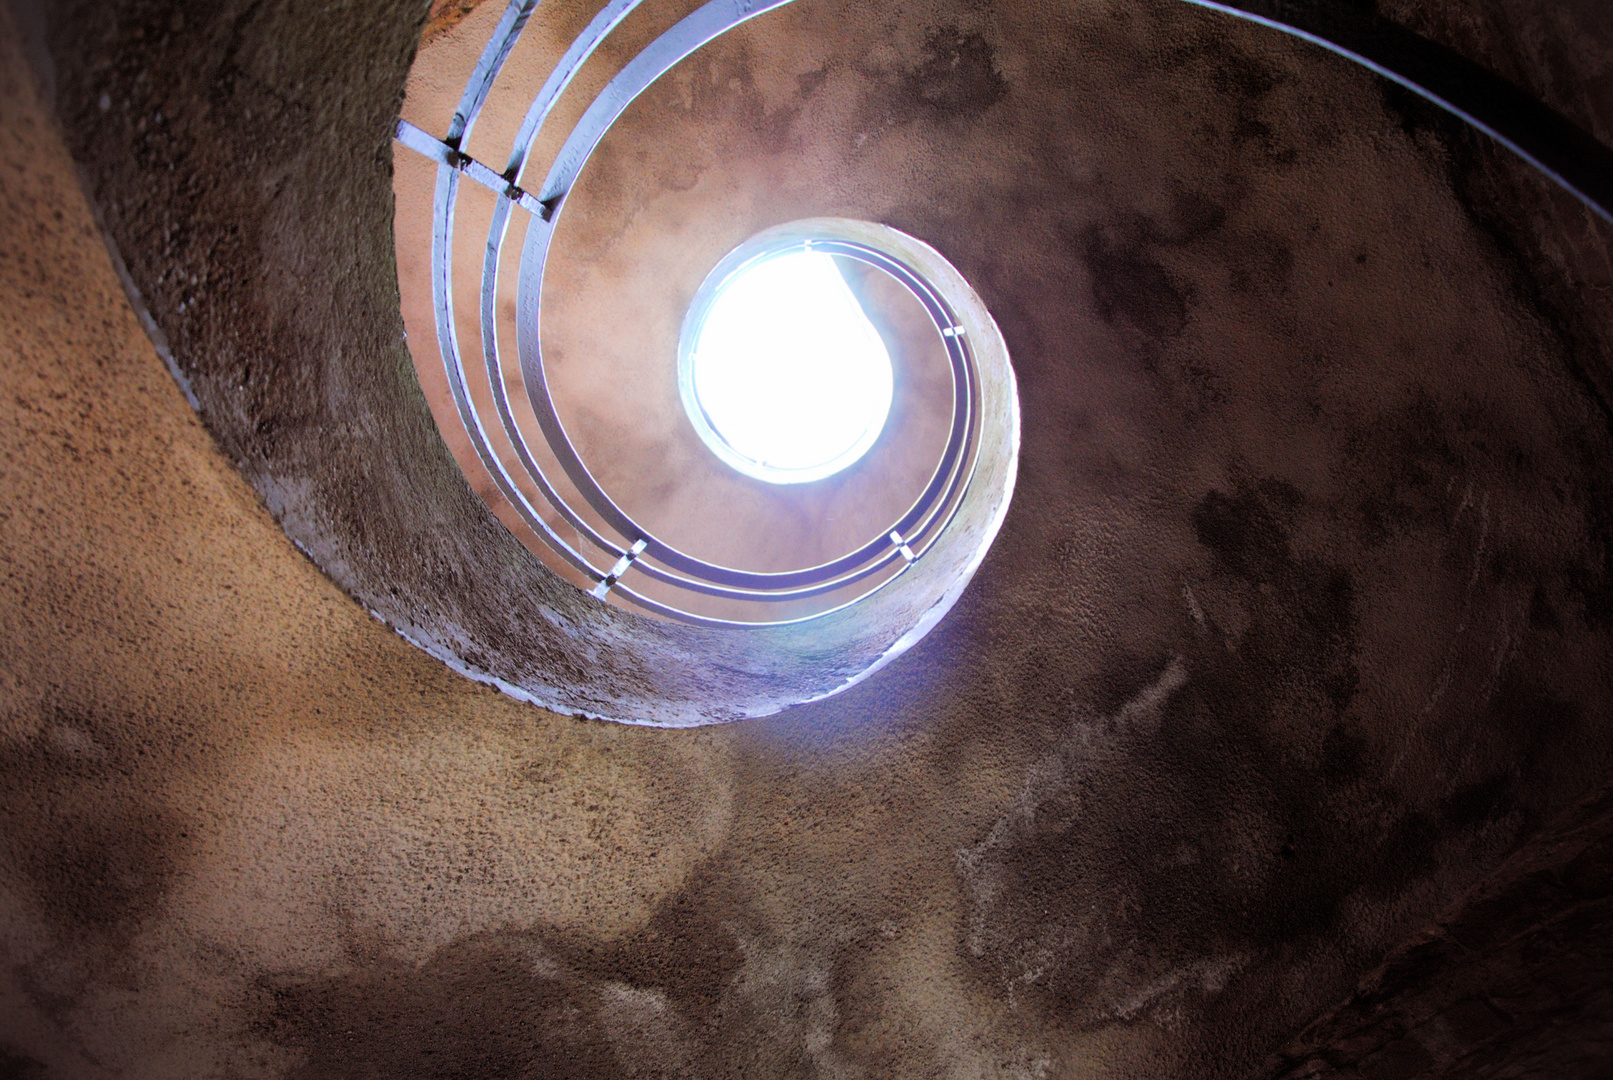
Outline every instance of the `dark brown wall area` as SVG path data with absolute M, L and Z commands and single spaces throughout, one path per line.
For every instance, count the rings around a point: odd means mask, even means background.
M 1613 594 L 1609 231 L 1480 140 L 1335 56 L 1168 0 L 797 2 L 706 49 L 632 107 L 572 197 L 556 252 L 576 284 L 628 291 L 679 227 L 745 230 L 819 213 L 879 219 L 936 245 L 976 286 L 1002 325 L 1020 382 L 1025 427 L 1019 489 L 999 541 L 949 619 L 909 654 L 848 693 L 762 721 L 670 732 L 557 717 L 462 678 L 375 619 L 483 640 L 534 663 L 583 664 L 576 642 L 543 652 L 537 595 L 566 595 L 482 507 L 439 442 L 404 348 L 393 270 L 389 135 L 427 6 L 401 0 L 62 0 L 0 25 L 0 809 L 0 1077 L 574 1078 L 1591 1077 L 1608 1074 Z M 1516 78 L 1608 137 L 1613 29 L 1596 5 L 1440 3 L 1390 11 Z M 126 297 L 99 230 L 103 223 L 200 412 L 192 409 Z M 651 3 L 623 41 L 644 41 L 677 12 Z M 573 30 L 587 12 L 560 2 L 547 17 Z M 48 61 L 37 95 L 23 48 Z M 441 33 L 475 32 L 484 7 Z
M 1461 1080 L 1510 1076 L 1591 1077 L 1605 1075 L 1613 1053 L 1613 792 L 1606 789 L 1568 812 L 1524 846 L 1434 925 L 1394 951 L 1387 962 L 1367 976 L 1351 1000 L 1318 1019 L 1278 1056 L 1266 1075 L 1281 1080 L 1443 1076 Z

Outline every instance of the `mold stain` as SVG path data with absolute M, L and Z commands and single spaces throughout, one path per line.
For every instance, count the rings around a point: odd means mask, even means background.
M 1157 340 L 1178 336 L 1186 327 L 1189 315 L 1188 296 L 1165 267 L 1150 257 L 1141 246 L 1122 242 L 1094 224 L 1085 230 L 1081 239 L 1083 256 L 1092 273 L 1093 300 L 1100 315 L 1110 323 L 1122 318 L 1150 338 Z
M 899 78 L 897 98 L 900 110 L 911 117 L 925 116 L 935 121 L 964 122 L 974 119 L 1000 101 L 1008 92 L 1008 83 L 998 70 L 993 47 L 978 33 L 964 33 L 955 26 L 935 28 L 927 32 L 923 61 Z
M 941 25 L 928 28 L 917 64 L 904 69 L 883 72 L 864 66 L 863 72 L 878 88 L 864 102 L 863 130 L 874 130 L 920 122 L 952 129 L 968 127 L 1004 99 L 1012 89 L 997 64 L 995 49 L 980 33 L 965 32 L 956 25 Z

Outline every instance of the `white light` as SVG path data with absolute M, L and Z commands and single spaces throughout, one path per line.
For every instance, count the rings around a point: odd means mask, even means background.
M 751 476 L 778 484 L 822 479 L 853 464 L 874 444 L 887 418 L 893 393 L 892 363 L 884 343 L 829 255 L 808 250 L 776 255 L 743 270 L 720 286 L 693 341 L 690 384 L 699 414 L 694 416 L 697 428 L 708 426 L 720 444 L 701 434 L 728 463 Z

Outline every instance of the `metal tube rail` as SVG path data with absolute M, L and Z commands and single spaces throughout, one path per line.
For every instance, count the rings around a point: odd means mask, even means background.
M 511 0 L 473 72 L 442 141 L 401 120 L 396 128 L 398 142 L 438 162 L 431 277 L 439 343 L 456 409 L 478 457 L 524 522 L 567 563 L 595 582 L 593 593 L 602 599 L 610 592 L 657 614 L 700 623 L 728 623 L 653 600 L 622 581 L 628 573 L 700 595 L 739 601 L 788 602 L 835 592 L 902 564 L 869 592 L 887 584 L 924 555 L 954 513 L 972 477 L 978 438 L 978 377 L 964 332 L 943 296 L 910 267 L 870 246 L 827 237 L 805 241 L 814 249 L 863 261 L 896 277 L 918 298 L 942 335 L 954 381 L 953 419 L 944 451 L 922 493 L 887 531 L 850 553 L 815 567 L 772 573 L 743 571 L 701 560 L 651 535 L 595 482 L 555 411 L 541 354 L 541 293 L 552 237 L 564 200 L 607 131 L 638 96 L 682 59 L 730 29 L 792 0 L 711 0 L 664 32 L 627 63 L 595 97 L 565 141 L 536 195 L 518 186 L 533 147 L 554 106 L 586 61 L 642 0 L 610 0 L 562 55 L 524 116 L 503 174 L 461 151 L 538 0 Z M 1183 0 L 1279 30 L 1338 53 L 1419 94 L 1501 143 L 1613 223 L 1613 152 L 1547 107 L 1459 55 L 1393 23 L 1329 0 Z M 509 472 L 471 395 L 452 310 L 453 229 L 461 175 L 497 195 L 483 262 L 480 308 L 484 365 L 501 433 L 543 498 L 611 567 L 604 569 L 554 531 Z M 517 275 L 517 357 L 535 417 L 553 456 L 584 502 L 620 540 L 604 535 L 563 496 L 538 463 L 516 421 L 506 392 L 495 307 L 502 252 L 515 205 L 532 214 Z

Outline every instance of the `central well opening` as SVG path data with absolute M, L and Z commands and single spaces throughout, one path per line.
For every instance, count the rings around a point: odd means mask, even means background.
M 752 478 L 775 484 L 807 483 L 832 476 L 860 460 L 879 438 L 891 410 L 894 380 L 891 352 L 860 297 L 853 292 L 834 255 L 813 250 L 809 242 L 756 257 L 703 292 L 707 300 L 690 308 L 680 369 L 680 389 L 685 410 L 704 443 L 726 464 Z

